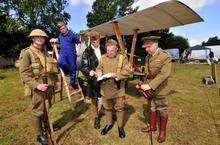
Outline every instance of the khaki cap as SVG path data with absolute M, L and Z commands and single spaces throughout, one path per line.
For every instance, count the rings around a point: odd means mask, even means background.
M 142 39 L 143 43 L 142 48 L 146 43 L 151 42 L 158 42 L 161 37 L 159 36 L 150 36 L 146 37 L 143 37 Z

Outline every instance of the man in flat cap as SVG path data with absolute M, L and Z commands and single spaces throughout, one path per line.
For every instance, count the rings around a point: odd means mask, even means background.
M 88 81 L 87 88 L 87 96 L 89 96 L 91 98 L 94 110 L 95 115 L 94 126 L 95 129 L 99 129 L 100 128 L 101 114 L 101 108 L 99 104 L 101 104 L 100 83 L 97 82 L 97 78 L 95 76 L 95 72 L 101 58 L 101 56 L 105 54 L 106 52 L 106 48 L 102 45 L 100 45 L 100 35 L 99 33 L 95 31 L 91 31 L 90 33 L 90 37 L 91 43 L 85 50 L 82 56 L 82 65 L 81 70 L 87 77 L 87 83 Z
M 168 119 L 167 106 L 168 108 L 167 96 L 169 92 L 168 83 L 168 78 L 171 72 L 171 58 L 167 52 L 158 47 L 158 42 L 160 38 L 161 37 L 155 36 L 149 36 L 151 37 L 146 37 L 142 38 L 143 42 L 142 48 L 144 48 L 148 54 L 147 56 L 147 60 L 145 64 L 145 78 L 143 84 L 139 85 L 136 86 L 137 89 L 140 89 L 144 91 L 146 95 L 145 96 L 150 102 L 149 126 L 145 127 L 141 129 L 143 132 L 147 132 L 156 131 L 157 127 L 157 115 L 159 118 L 160 122 L 159 135 L 157 141 L 160 143 L 164 142 L 166 138 L 166 128 Z

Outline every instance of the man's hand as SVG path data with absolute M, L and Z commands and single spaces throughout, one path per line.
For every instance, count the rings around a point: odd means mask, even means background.
M 92 70 L 89 72 L 90 77 L 91 76 L 92 76 L 96 75 L 96 72 Z
M 117 78 L 117 73 L 111 73 L 111 77 L 113 78 Z
M 139 83 L 135 86 L 137 90 L 140 90 L 141 88 L 141 84 Z
M 48 84 L 39 84 L 37 87 L 38 90 L 42 91 L 46 91 L 48 87 Z
M 151 89 L 149 85 L 147 84 L 143 84 L 140 86 L 143 91 L 150 90 Z
M 50 43 L 58 43 L 58 39 L 56 38 L 51 38 L 50 41 Z
M 149 100 L 153 98 L 155 94 L 155 91 L 152 89 L 144 91 L 144 94 L 145 98 Z
M 102 76 L 102 72 L 100 71 L 96 71 L 95 75 L 97 76 L 95 77 L 99 77 Z

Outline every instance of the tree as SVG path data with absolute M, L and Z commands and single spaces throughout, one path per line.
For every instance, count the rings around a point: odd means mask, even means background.
M 9 5 L 10 9 L 14 11 L 15 13 L 14 17 L 19 21 L 20 21 L 26 30 L 26 31 L 30 31 L 32 29 L 37 28 L 41 28 L 50 33 L 54 34 L 54 29 L 56 33 L 56 23 L 60 20 L 68 21 L 70 19 L 70 15 L 66 12 L 64 10 L 65 6 L 69 5 L 67 0 L 9 0 Z
M 27 35 L 32 29 L 36 28 L 40 28 L 45 30 L 49 36 L 53 36 L 58 34 L 58 31 L 56 27 L 56 23 L 60 20 L 68 21 L 70 19 L 70 15 L 64 11 L 64 7 L 68 5 L 68 0 L 2 0 L 0 7 L 0 34 L 0 45 L 1 49 L 0 51 L 2 56 L 15 58 L 19 53 L 21 49 L 28 45 L 29 41 L 28 40 Z
M 88 13 L 86 17 L 87 17 L 87 26 L 90 27 L 90 28 L 95 26 L 109 21 L 115 18 L 117 8 L 118 4 L 118 1 L 116 0 L 95 0 L 92 6 L 92 11 Z
M 131 14 L 135 12 L 137 12 L 137 11 L 139 7 L 133 8 L 132 6 L 134 2 L 134 0 L 119 0 L 118 15 L 118 17 L 120 17 Z
M 181 54 L 185 49 L 188 49 L 189 48 L 189 44 L 187 39 L 182 37 L 183 36 L 173 36 L 170 42 L 168 42 L 167 47 L 170 48 L 179 48 Z
M 201 45 L 206 46 L 219 45 L 220 45 L 220 39 L 218 39 L 218 36 L 214 36 L 216 37 L 210 37 L 206 43 L 205 41 L 201 43 L 203 44 Z
M 87 26 L 90 27 L 90 28 L 103 23 L 107 22 L 116 18 L 117 18 L 133 13 L 137 11 L 138 7 L 137 7 L 133 9 L 132 6 L 134 2 L 134 0 L 97 0 L 93 3 L 92 7 L 92 11 L 87 14 Z

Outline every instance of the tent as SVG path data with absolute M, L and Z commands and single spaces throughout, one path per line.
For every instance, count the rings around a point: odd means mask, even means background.
M 220 61 L 220 45 L 216 45 L 212 46 L 206 46 L 211 49 L 210 50 L 214 52 L 214 57 L 217 57 Z
M 179 48 L 171 48 L 164 50 L 167 51 L 169 53 L 173 60 L 179 59 L 181 57 L 179 55 L 180 51 L 179 53 Z
M 194 59 L 205 60 L 209 58 L 209 56 L 210 48 L 209 48 L 205 46 L 197 45 L 192 47 L 188 49 L 187 50 L 188 54 L 189 54 L 188 58 L 190 59 Z

